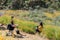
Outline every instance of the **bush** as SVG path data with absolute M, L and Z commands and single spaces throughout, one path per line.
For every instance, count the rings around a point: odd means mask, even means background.
M 60 31 L 60 27 L 58 27 L 51 25 L 45 25 L 44 29 L 42 33 L 44 33 L 43 37 L 44 35 L 51 40 L 60 40 L 60 37 L 59 39 L 60 35 L 59 33 L 60 33 L 59 29 Z

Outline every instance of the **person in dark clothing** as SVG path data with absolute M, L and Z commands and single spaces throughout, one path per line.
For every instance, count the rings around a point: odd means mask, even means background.
M 8 24 L 7 29 L 13 31 L 15 27 L 14 21 L 13 20 L 14 16 L 11 16 L 11 22 L 12 23 Z
M 13 19 L 14 17 L 12 15 L 11 19 L 11 23 L 7 25 L 7 28 L 12 35 L 13 37 L 13 32 L 15 28 L 15 25 Z M 8 34 L 7 33 L 7 35 L 8 35 Z
M 15 27 L 14 23 L 13 22 L 12 20 L 11 24 L 8 24 L 7 29 L 13 31 Z
M 43 28 L 43 23 L 42 22 L 37 26 L 36 31 L 37 32 L 40 34 L 42 32 Z
M 19 25 L 14 24 L 13 18 L 15 17 L 11 16 L 11 23 L 7 25 L 7 28 L 9 32 L 7 35 L 8 35 L 10 32 L 12 36 L 15 37 L 17 36 L 13 33 L 13 32 L 15 28 L 17 29 L 16 32 L 16 34 L 20 35 L 22 38 L 22 35 L 18 29 L 17 26 Z

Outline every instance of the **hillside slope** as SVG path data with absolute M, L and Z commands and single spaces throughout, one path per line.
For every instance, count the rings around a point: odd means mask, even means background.
M 57 26 L 60 25 L 60 12 L 58 11 L 54 11 L 54 13 L 45 12 L 41 10 L 32 10 L 34 11 L 30 10 L 29 11 L 23 10 L 0 10 L 0 14 L 3 15 L 10 15 L 8 16 L 14 15 L 16 18 L 27 21 L 31 21 L 38 22 L 43 21 L 45 25 L 46 24 L 57 25 Z

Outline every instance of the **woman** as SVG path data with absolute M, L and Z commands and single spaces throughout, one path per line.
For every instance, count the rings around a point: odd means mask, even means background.
M 42 21 L 39 25 L 38 27 L 37 25 L 36 32 L 41 33 L 43 29 L 43 24 Z

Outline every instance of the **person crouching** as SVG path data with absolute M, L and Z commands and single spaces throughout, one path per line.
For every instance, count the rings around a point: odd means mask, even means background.
M 43 23 L 41 22 L 36 28 L 36 34 L 38 31 L 39 35 L 42 31 L 43 29 Z

